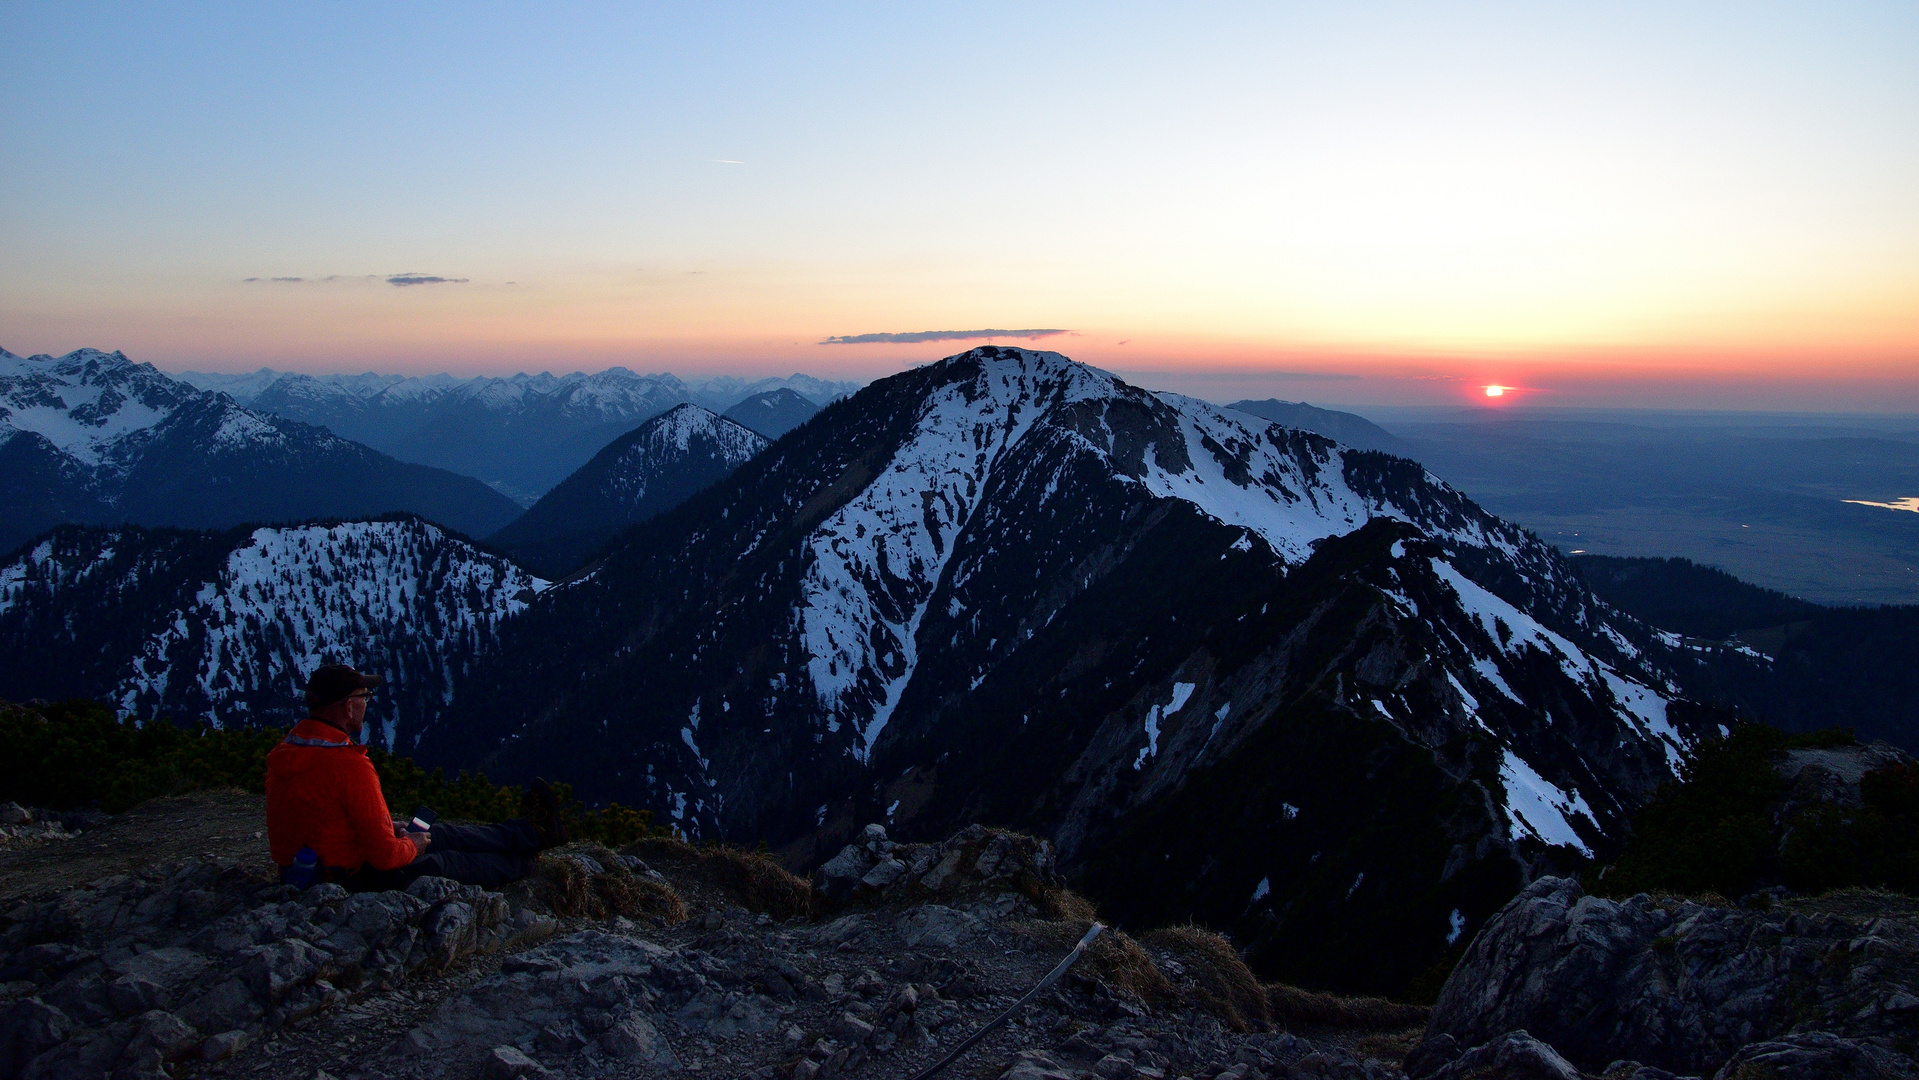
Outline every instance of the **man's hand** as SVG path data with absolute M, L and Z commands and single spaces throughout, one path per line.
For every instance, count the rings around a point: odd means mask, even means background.
M 426 832 L 409 831 L 403 834 L 414 846 L 416 850 L 416 857 L 426 852 L 430 842 L 430 833 Z

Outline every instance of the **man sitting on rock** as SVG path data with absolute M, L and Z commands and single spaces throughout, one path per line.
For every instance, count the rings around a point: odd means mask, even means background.
M 539 851 L 565 842 L 557 797 L 546 782 L 536 778 L 528 791 L 527 816 L 491 825 L 434 824 L 429 831 L 415 831 L 393 821 L 367 749 L 354 741 L 364 725 L 369 696 L 384 680 L 341 664 L 328 664 L 312 672 L 305 689 L 309 713 L 267 757 L 266 792 L 267 829 L 271 853 L 286 880 L 303 847 L 318 854 L 319 880 L 337 882 L 356 892 L 403 888 L 417 877 L 438 876 L 491 889 L 531 874 Z

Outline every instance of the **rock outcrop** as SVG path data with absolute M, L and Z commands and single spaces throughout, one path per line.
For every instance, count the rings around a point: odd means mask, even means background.
M 1595 1074 L 1624 1062 L 1680 1074 L 1721 1076 L 1919 1076 L 1911 1049 L 1919 1032 L 1919 907 L 1901 897 L 1866 898 L 1847 912 L 1780 907 L 1763 911 L 1642 895 L 1620 902 L 1586 894 L 1575 880 L 1547 877 L 1527 888 L 1487 924 L 1445 984 L 1423 1041 L 1406 1063 L 1411 1076 L 1435 1079 L 1486 1073 L 1495 1057 L 1515 1058 L 1518 1048 L 1487 1050 L 1521 1032 L 1580 1069 Z
M 48 842 L 72 839 L 79 834 L 70 828 L 60 815 L 25 807 L 16 802 L 0 803 L 0 850 L 15 850 Z
M 405 891 L 350 895 L 338 885 L 319 885 L 304 893 L 267 881 L 235 865 L 202 862 L 114 877 L 43 900 L 21 901 L 0 916 L 0 979 L 6 1004 L 0 1015 L 0 1079 L 36 1080 L 111 1074 L 122 1080 L 161 1080 L 163 1063 L 195 1055 L 212 1061 L 235 1053 L 262 1034 L 367 991 L 399 984 L 421 969 L 443 969 L 469 955 L 539 935 L 552 923 L 529 911 L 510 911 L 504 896 L 439 878 L 419 878 Z
M 858 843 L 847 845 L 814 874 L 815 890 L 833 901 L 900 901 L 930 898 L 982 889 L 1060 889 L 1064 883 L 1057 870 L 1054 849 L 1048 841 L 973 825 L 960 830 L 941 843 L 899 844 L 889 839 L 883 825 L 867 824 Z

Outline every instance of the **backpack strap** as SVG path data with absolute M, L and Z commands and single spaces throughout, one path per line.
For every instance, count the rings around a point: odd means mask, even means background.
M 299 736 L 292 734 L 288 734 L 283 741 L 288 744 L 299 746 L 337 748 L 346 748 L 355 745 L 351 740 L 336 742 Z

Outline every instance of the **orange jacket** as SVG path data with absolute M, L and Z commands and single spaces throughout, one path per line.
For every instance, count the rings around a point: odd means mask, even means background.
M 307 718 L 295 726 L 285 740 L 267 755 L 266 788 L 267 831 L 272 858 L 283 867 L 291 864 L 302 845 L 313 847 L 322 865 L 356 870 L 366 863 L 379 870 L 391 870 L 412 862 L 417 852 L 412 842 L 397 836 L 377 775 L 364 746 L 356 745 L 339 728 Z

